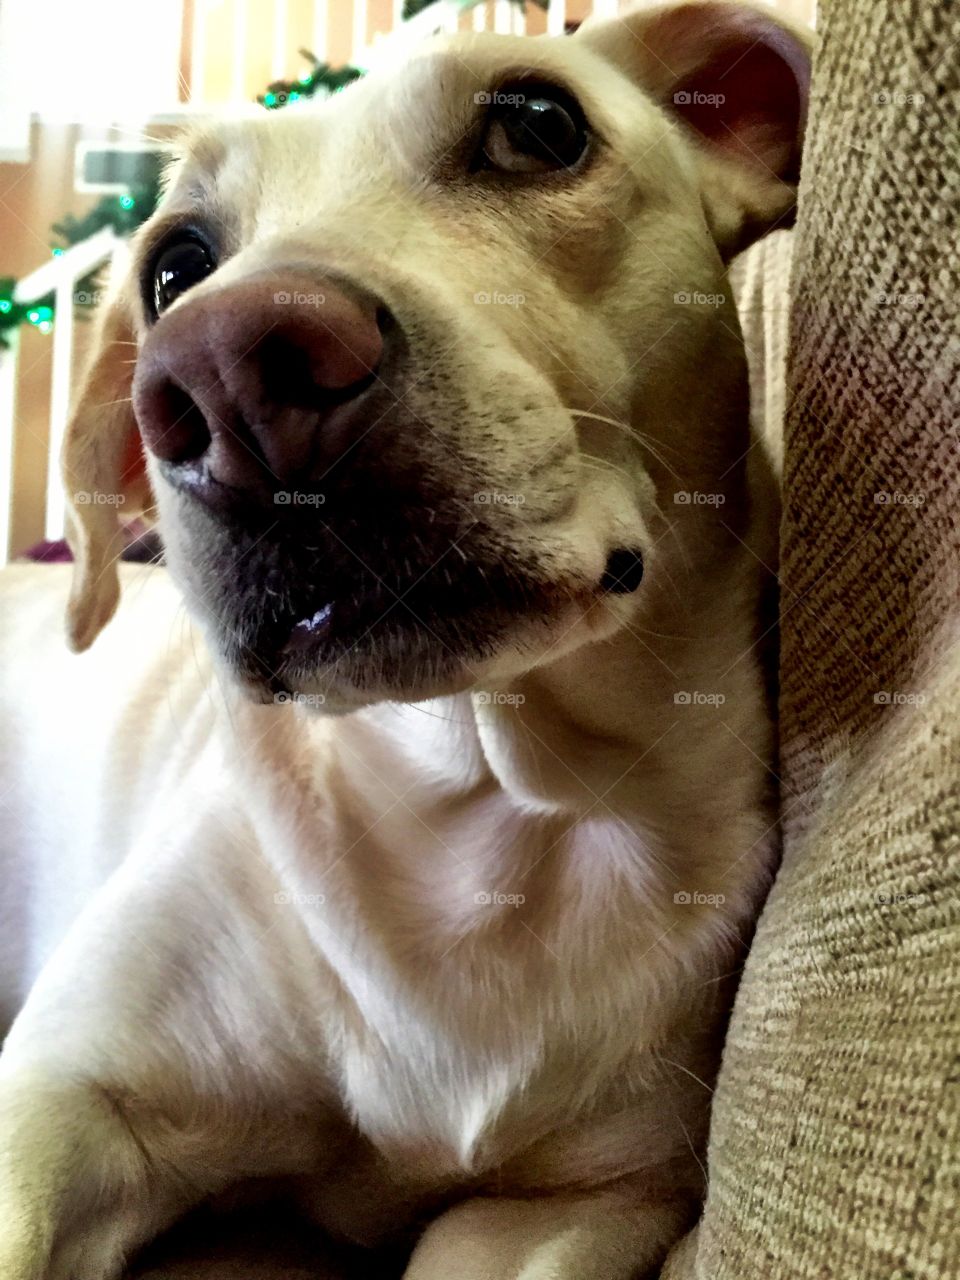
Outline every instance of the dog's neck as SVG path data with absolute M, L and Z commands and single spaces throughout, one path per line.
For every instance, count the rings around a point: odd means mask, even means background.
M 382 703 L 330 722 L 299 709 L 284 718 L 288 777 L 306 781 L 313 758 L 336 770 L 338 794 L 352 793 L 349 805 L 358 833 L 374 832 L 382 855 L 407 860 L 428 831 L 443 841 L 482 846 L 484 822 L 489 845 L 498 847 L 509 828 L 511 848 L 503 856 L 540 858 L 554 831 L 596 830 L 596 823 L 632 838 L 652 856 L 686 868 L 695 888 L 723 892 L 716 877 L 773 828 L 773 729 L 758 637 L 775 623 L 760 610 L 775 553 L 763 531 L 775 529 L 775 486 L 758 449 L 744 461 L 749 443 L 721 482 L 731 500 L 721 515 L 715 507 L 669 511 L 630 619 L 612 638 L 586 644 L 482 694 L 461 693 L 419 704 Z M 322 796 L 322 783 L 304 797 L 302 822 Z M 737 435 L 718 423 L 718 438 L 748 439 L 742 421 Z M 747 858 L 740 868 L 756 884 L 754 862 Z M 691 488 L 712 483 L 701 474 L 690 481 Z M 676 488 L 674 480 L 662 481 L 666 493 Z
M 605 810 L 628 818 L 642 811 L 652 818 L 658 795 L 700 808 L 718 797 L 725 803 L 734 774 L 747 773 L 768 781 L 772 750 L 768 674 L 775 637 L 777 486 L 763 449 L 750 440 L 742 349 L 739 361 L 725 361 L 726 395 L 709 415 L 704 401 L 694 407 L 710 425 L 706 437 L 727 442 L 727 457 L 698 456 L 682 478 L 649 459 L 664 516 L 632 614 L 612 637 L 587 642 L 515 679 L 497 683 L 481 695 L 436 700 L 428 707 L 399 710 L 417 738 L 416 720 L 429 710 L 442 733 L 467 718 L 475 730 L 474 779 L 488 771 L 505 792 L 533 812 L 561 812 L 572 818 Z M 465 784 L 463 740 L 444 746 L 429 734 L 429 767 L 446 758 L 456 786 Z M 673 493 L 686 484 L 685 492 L 723 498 L 721 505 L 669 503 Z M 723 386 L 719 376 L 704 383 Z
M 713 580 L 690 583 L 678 559 L 631 621 L 611 638 L 588 644 L 480 695 L 462 695 L 373 714 L 379 723 L 401 723 L 410 756 L 435 779 L 446 770 L 451 796 L 492 781 L 530 814 L 560 813 L 571 819 L 606 812 L 628 819 L 642 810 L 652 820 L 661 797 L 672 810 L 683 797 L 698 808 L 731 786 L 731 756 L 737 760 L 733 772 L 766 773 L 762 762 L 769 759 L 770 720 L 759 653 L 755 647 L 763 570 L 748 547 L 739 547 L 711 569 Z

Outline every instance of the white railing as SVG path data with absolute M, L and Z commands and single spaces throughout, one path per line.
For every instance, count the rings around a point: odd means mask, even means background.
M 55 257 L 17 283 L 13 301 L 25 305 L 38 304 L 52 293 L 57 321 L 53 328 L 44 529 L 46 538 L 62 538 L 65 519 L 65 506 L 59 471 L 59 458 L 70 407 L 73 382 L 74 313 L 78 283 L 112 259 L 123 244 L 108 227 Z M 10 544 L 13 497 L 13 480 L 18 419 L 17 398 L 19 338 L 14 334 L 9 350 L 0 353 L 0 562 L 5 563 L 12 552 Z
M 297 43 L 309 48 L 320 61 L 347 62 L 365 69 L 386 58 L 393 57 L 408 44 L 441 31 L 488 29 L 487 7 L 493 14 L 490 30 L 524 33 L 527 25 L 522 8 L 509 0 L 494 0 L 476 5 L 471 14 L 459 0 L 439 0 L 405 23 L 401 19 L 403 0 L 373 5 L 370 0 L 313 0 L 312 20 L 305 29 L 293 30 L 288 0 L 267 0 L 257 6 L 257 37 L 253 36 L 252 0 L 235 0 L 229 41 L 225 47 L 217 43 L 218 62 L 229 59 L 227 100 L 223 100 L 209 86 L 211 22 L 217 15 L 202 4 L 195 4 L 189 61 L 189 109 L 234 107 L 242 111 L 249 106 L 251 95 L 248 72 L 252 40 L 264 39 L 269 43 L 272 79 L 291 79 Z M 555 0 L 554 21 L 561 31 L 568 0 Z M 330 17 L 335 3 L 339 39 L 332 43 Z M 375 29 L 379 19 L 384 29 Z

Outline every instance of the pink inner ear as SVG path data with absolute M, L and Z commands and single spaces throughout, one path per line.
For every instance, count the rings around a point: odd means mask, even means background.
M 809 83 L 809 62 L 806 52 L 790 33 L 758 13 L 725 3 L 686 4 L 663 15 L 646 37 L 663 54 L 664 62 L 678 70 L 667 106 L 705 139 L 745 165 L 766 168 L 787 182 L 797 181 Z

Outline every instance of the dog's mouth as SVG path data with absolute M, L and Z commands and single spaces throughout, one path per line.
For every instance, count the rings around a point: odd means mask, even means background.
M 548 626 L 569 591 L 546 583 L 520 565 L 461 559 L 454 552 L 416 577 L 388 582 L 369 571 L 359 570 L 352 583 L 337 590 L 331 583 L 312 595 L 304 611 L 302 603 L 263 626 L 256 642 L 235 654 L 243 676 L 275 692 L 294 692 L 346 684 L 361 694 L 391 689 L 398 694 L 426 690 L 441 692 L 475 683 L 479 666 L 496 653 L 521 620 L 525 630 L 535 632 Z
M 229 645 L 226 657 L 248 690 L 257 698 L 278 701 L 301 699 L 329 710 L 382 699 L 415 700 L 457 692 L 476 684 L 486 666 L 509 644 L 532 650 L 546 639 L 559 614 L 583 591 L 545 582 L 518 564 L 457 560 L 456 565 L 439 564 L 417 578 L 389 583 L 365 573 L 358 574 L 350 589 L 336 590 L 332 585 L 284 610 L 265 610 L 255 633 L 246 642 Z
M 363 494 L 307 510 L 290 506 L 235 520 L 188 502 L 180 508 L 179 535 L 170 559 L 206 623 L 215 646 L 244 689 L 260 701 L 307 694 L 328 710 L 382 699 L 417 700 L 470 687 L 508 649 L 520 659 L 543 649 L 565 618 L 590 610 L 605 595 L 635 591 L 643 574 L 640 552 L 619 550 L 608 557 L 605 573 L 578 572 L 552 554 L 550 537 L 508 536 L 497 516 L 475 516 L 453 501 L 411 505 L 408 497 Z
M 532 645 L 574 598 L 590 595 L 590 584 L 550 571 L 543 558 L 502 551 L 483 528 L 418 531 L 416 524 L 395 525 L 382 512 L 348 529 L 316 517 L 310 522 L 283 521 L 268 533 L 232 530 L 205 516 L 202 536 L 197 529 L 173 558 L 216 647 L 243 687 L 255 697 L 283 700 L 285 694 L 353 691 L 360 702 L 388 696 L 404 699 L 453 691 L 475 684 L 481 666 L 521 632 Z M 196 546 L 205 548 L 202 557 L 189 552 Z

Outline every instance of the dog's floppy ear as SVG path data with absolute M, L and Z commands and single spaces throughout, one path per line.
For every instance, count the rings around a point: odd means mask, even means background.
M 621 68 L 689 130 L 700 155 L 706 216 L 722 254 L 727 258 L 776 225 L 785 227 L 792 222 L 809 91 L 813 33 L 785 22 L 768 10 L 728 0 L 686 0 L 629 13 L 618 19 L 586 24 L 576 36 Z
M 139 435 L 130 400 L 136 349 L 135 332 L 121 293 L 112 291 L 99 317 L 92 358 L 83 379 L 77 401 L 67 427 L 61 461 L 68 511 L 67 538 L 75 559 L 74 573 L 67 613 L 68 644 L 77 652 L 87 648 L 112 616 L 119 598 L 119 578 L 116 562 L 122 547 L 120 515 L 131 516 L 149 509 L 151 500 Z

